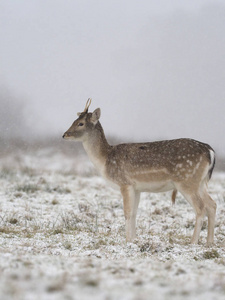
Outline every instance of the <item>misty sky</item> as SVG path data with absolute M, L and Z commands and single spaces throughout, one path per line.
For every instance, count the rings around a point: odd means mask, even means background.
M 76 113 L 82 111 L 88 97 L 93 99 L 90 111 L 101 106 L 102 114 L 101 121 L 107 136 L 112 135 L 132 141 L 151 141 L 157 139 L 169 139 L 181 137 L 191 137 L 211 144 L 218 153 L 225 155 L 224 126 L 225 100 L 225 2 L 217 0 L 170 0 L 123 0 L 63 0 L 12 0 L 0 0 L 0 85 L 6 87 L 18 97 L 26 100 L 25 115 L 26 121 L 34 135 L 56 134 L 60 137 L 76 117 Z

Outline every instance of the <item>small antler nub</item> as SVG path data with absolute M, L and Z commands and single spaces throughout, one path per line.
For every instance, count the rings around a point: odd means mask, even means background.
M 84 111 L 86 113 L 88 113 L 88 110 L 91 104 L 92 99 L 90 98 L 89 97 L 86 103 L 86 105 Z

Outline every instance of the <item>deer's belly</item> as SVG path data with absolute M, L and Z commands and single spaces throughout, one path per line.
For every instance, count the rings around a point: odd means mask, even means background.
M 160 181 L 142 182 L 136 181 L 135 184 L 135 189 L 141 192 L 154 192 L 152 193 L 164 192 L 169 191 L 174 189 L 174 185 L 173 182 L 168 180 L 169 181 L 160 182 Z

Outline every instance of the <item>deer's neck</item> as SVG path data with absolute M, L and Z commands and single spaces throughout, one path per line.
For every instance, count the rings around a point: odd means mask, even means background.
M 96 124 L 95 130 L 88 136 L 88 137 L 83 143 L 84 148 L 88 155 L 90 159 L 94 165 L 103 176 L 104 173 L 104 169 L 107 157 L 111 147 L 108 143 L 105 137 L 105 135 L 102 127 L 100 123 Z

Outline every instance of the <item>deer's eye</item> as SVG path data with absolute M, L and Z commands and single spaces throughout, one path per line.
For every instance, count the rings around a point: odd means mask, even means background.
M 78 126 L 83 126 L 85 124 L 81 123 L 78 123 Z

